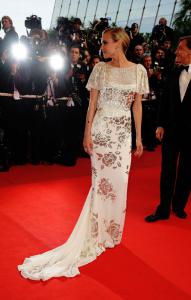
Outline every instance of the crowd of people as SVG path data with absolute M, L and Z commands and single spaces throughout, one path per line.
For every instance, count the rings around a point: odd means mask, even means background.
M 28 36 L 18 37 L 10 16 L 3 16 L 1 21 L 5 36 L 0 42 L 0 120 L 1 170 L 7 170 L 12 165 L 20 165 L 29 162 L 33 164 L 46 163 L 59 163 L 69 166 L 75 165 L 79 156 L 88 156 L 84 151 L 82 145 L 86 114 L 89 102 L 89 93 L 86 87 L 87 82 L 93 68 L 99 61 L 105 61 L 100 50 L 102 31 L 109 26 L 107 18 L 102 18 L 94 23 L 92 28 L 86 31 L 82 30 L 82 21 L 78 18 L 71 20 L 62 17 L 58 18 L 58 23 L 53 34 L 42 29 L 39 18 L 32 16 L 26 21 L 29 29 Z M 149 80 L 150 92 L 144 95 L 142 103 L 143 111 L 142 131 L 143 143 L 147 151 L 154 151 L 157 144 L 155 134 L 158 105 L 165 81 L 170 71 L 174 68 L 175 56 L 172 49 L 173 38 L 173 30 L 167 26 L 166 18 L 161 18 L 158 25 L 153 28 L 150 39 L 146 40 L 139 30 L 138 24 L 133 23 L 130 28 L 125 28 L 131 41 L 125 57 L 137 64 L 141 63 L 145 67 Z M 15 58 L 11 46 L 18 41 L 24 45 L 28 51 L 28 57 L 24 60 Z M 48 64 L 50 56 L 58 52 L 64 60 L 64 67 L 57 71 Z M 133 134 L 133 147 L 135 143 Z

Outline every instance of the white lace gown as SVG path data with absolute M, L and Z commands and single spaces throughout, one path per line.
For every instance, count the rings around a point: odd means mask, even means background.
M 17 266 L 23 277 L 35 280 L 46 280 L 52 277 L 72 277 L 79 274 L 79 267 L 91 262 L 107 248 L 111 248 L 120 243 L 124 225 L 126 209 L 126 199 L 128 178 L 131 162 L 131 116 L 130 107 L 135 93 L 143 94 L 148 92 L 148 83 L 146 71 L 143 66 L 139 64 L 126 68 L 117 68 L 100 61 L 94 68 L 89 79 L 87 86 L 88 90 L 92 88 L 99 90 L 99 95 L 97 109 L 92 126 L 93 153 L 91 158 L 92 168 L 92 185 L 79 218 L 68 240 L 62 245 L 50 251 L 25 259 L 24 264 Z

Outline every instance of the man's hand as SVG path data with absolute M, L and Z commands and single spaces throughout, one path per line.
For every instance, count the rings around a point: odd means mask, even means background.
M 16 63 L 12 63 L 11 66 L 11 73 L 13 76 L 16 75 L 18 68 L 18 64 Z
M 156 130 L 156 138 L 161 142 L 163 138 L 164 134 L 164 128 L 162 127 L 158 127 Z

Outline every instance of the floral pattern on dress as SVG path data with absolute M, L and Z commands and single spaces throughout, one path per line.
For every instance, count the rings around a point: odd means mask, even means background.
M 93 165 L 91 169 L 92 169 L 92 176 L 98 177 L 97 176 L 97 170 Z
M 105 103 L 110 102 L 114 106 L 117 108 L 121 108 L 126 111 L 129 110 L 131 106 L 135 96 L 135 91 L 134 93 L 131 89 L 121 90 L 115 87 L 106 87 L 105 89 L 101 90 L 100 95 L 101 93 L 101 98 Z M 99 110 L 102 105 L 101 101 L 99 101 L 98 104 L 98 108 Z
M 93 142 L 96 150 L 96 146 L 101 146 L 105 147 L 112 148 L 112 145 L 116 143 L 112 141 L 111 138 L 110 132 L 107 131 L 106 135 L 102 134 L 104 133 L 98 132 L 97 134 L 93 135 Z
M 127 165 L 126 168 L 126 172 L 124 173 L 129 174 L 130 169 L 130 165 Z
M 108 199 L 113 201 L 116 200 L 116 194 L 112 185 L 109 180 L 110 179 L 105 178 L 101 178 L 100 182 L 98 184 L 98 194 L 101 195 L 103 200 L 107 200 Z
M 109 225 L 107 221 L 105 223 L 106 227 L 106 231 L 110 236 L 114 243 L 115 244 L 116 244 L 121 241 L 122 231 L 120 229 L 120 224 L 116 223 L 115 220 L 111 220 L 109 223 Z
M 98 213 L 92 213 L 91 220 L 90 218 L 91 226 L 91 234 L 92 238 L 97 238 L 98 236 Z
M 115 117 L 111 118 L 110 117 L 109 124 L 117 126 L 116 127 L 116 131 L 118 131 L 122 129 L 124 131 L 125 129 L 125 132 L 131 134 L 131 117 L 123 116 L 119 117 Z
M 121 163 L 122 157 L 120 154 L 122 153 L 119 151 L 115 151 L 114 153 L 112 152 L 107 152 L 103 154 L 99 153 L 96 153 L 98 161 L 101 160 L 101 169 L 104 169 L 106 167 L 110 168 L 111 166 L 114 169 L 118 169 L 116 168 L 121 167 Z

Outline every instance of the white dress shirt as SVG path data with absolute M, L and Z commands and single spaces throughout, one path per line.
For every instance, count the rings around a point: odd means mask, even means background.
M 182 102 L 184 97 L 190 81 L 191 77 L 191 64 L 189 64 L 188 72 L 185 70 L 182 71 L 179 78 L 179 84 L 180 90 L 181 102 Z

